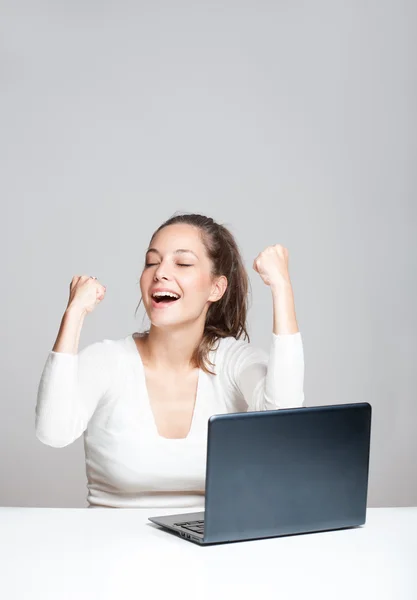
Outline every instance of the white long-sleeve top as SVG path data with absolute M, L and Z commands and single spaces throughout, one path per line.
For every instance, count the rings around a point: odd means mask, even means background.
M 42 442 L 53 447 L 65 447 L 84 434 L 84 441 L 89 507 L 145 508 L 172 507 L 189 507 L 204 508 L 206 456 L 208 420 L 211 415 L 239 412 L 268 410 L 304 406 L 304 357 L 301 333 L 271 335 L 269 354 L 250 343 L 230 337 L 221 339 L 216 349 L 209 353 L 216 375 L 209 375 L 200 368 L 195 405 L 190 431 L 186 438 L 176 439 L 165 438 L 158 433 L 147 393 L 144 367 L 134 339 L 139 334 L 134 333 L 117 340 L 106 339 L 92 344 L 75 354 L 50 351 L 39 384 L 35 414 L 36 437 Z

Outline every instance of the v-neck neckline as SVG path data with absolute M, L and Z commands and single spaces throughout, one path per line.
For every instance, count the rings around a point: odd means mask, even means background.
M 134 339 L 135 333 L 134 333 L 127 336 L 130 343 L 131 343 L 133 352 L 136 354 L 136 363 L 138 366 L 142 379 L 145 398 L 145 407 L 154 432 L 158 439 L 169 442 L 176 442 L 176 443 L 189 441 L 192 436 L 197 416 L 196 417 L 199 404 L 199 399 L 202 375 L 202 369 L 198 368 L 198 373 L 196 393 L 190 428 L 186 437 L 182 438 L 168 438 L 159 434 L 154 414 L 151 405 L 146 380 L 146 376 L 144 364 L 141 355 Z

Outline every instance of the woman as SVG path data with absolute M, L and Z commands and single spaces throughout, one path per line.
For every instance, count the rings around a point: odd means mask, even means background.
M 273 303 L 273 331 L 268 355 L 250 344 L 246 328 L 248 277 L 234 237 L 225 227 L 202 215 L 184 214 L 174 216 L 160 226 L 152 236 L 140 281 L 143 302 L 151 324 L 149 331 L 131 334 L 118 340 L 103 339 L 78 352 L 79 338 L 84 319 L 104 297 L 106 288 L 93 277 L 75 276 L 70 284 L 70 297 L 53 350 L 48 355 L 39 386 L 36 410 L 36 435 L 43 443 L 56 447 L 67 446 L 84 433 L 89 507 L 204 507 L 207 430 L 207 420 L 214 414 L 298 407 L 303 405 L 304 358 L 302 341 L 296 320 L 292 288 L 288 271 L 288 251 L 280 245 L 267 247 L 254 261 L 253 267 L 271 290 Z

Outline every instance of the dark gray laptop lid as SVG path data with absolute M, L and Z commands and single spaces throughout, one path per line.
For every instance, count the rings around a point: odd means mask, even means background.
M 218 415 L 210 417 L 207 455 L 204 540 L 210 542 L 256 538 L 317 531 L 355 526 L 365 523 L 368 481 L 371 417 L 370 403 L 349 404 Z

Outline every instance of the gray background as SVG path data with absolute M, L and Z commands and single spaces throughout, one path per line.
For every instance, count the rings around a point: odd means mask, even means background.
M 249 319 L 252 342 L 267 349 L 272 325 L 271 292 L 252 268 L 253 258 L 269 244 L 281 243 L 288 248 L 297 315 L 305 350 L 305 393 L 307 406 L 368 401 L 374 406 L 368 506 L 417 505 L 416 378 L 416 168 L 416 3 L 411 1 L 296 1 L 124 2 L 1 2 L 1 196 L 6 215 L 1 228 L 2 277 L 1 312 L 3 325 L 0 438 L 0 504 L 4 506 L 87 506 L 83 438 L 60 450 L 43 445 L 35 437 L 34 425 L 37 388 L 46 358 L 55 341 L 73 274 L 94 274 L 108 289 L 104 302 L 85 321 L 79 349 L 104 338 L 117 339 L 143 327 L 143 310 L 134 318 L 144 251 L 154 229 L 177 210 L 202 212 L 230 226 L 240 246 L 251 277 L 253 296 Z

